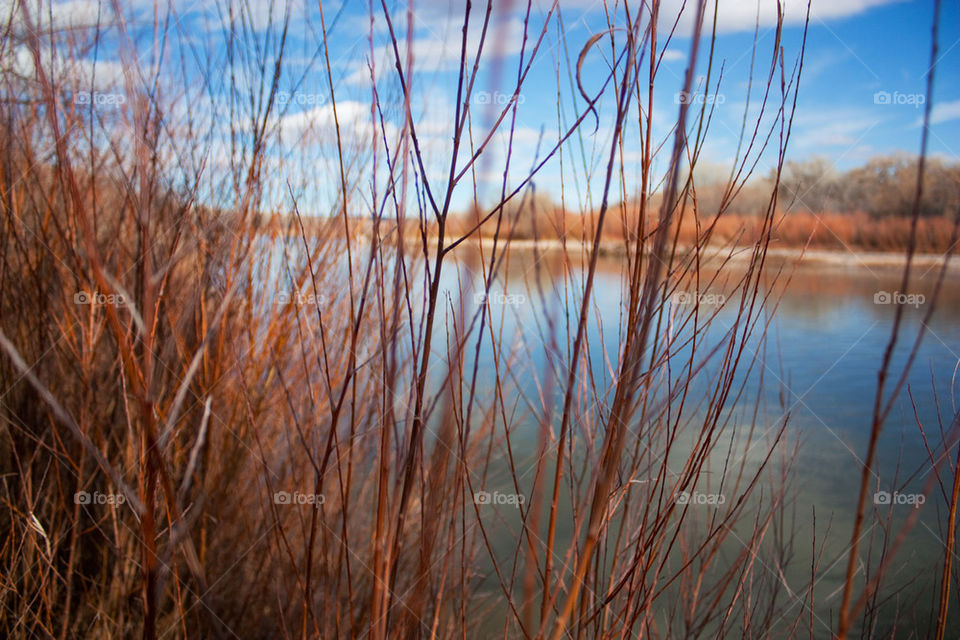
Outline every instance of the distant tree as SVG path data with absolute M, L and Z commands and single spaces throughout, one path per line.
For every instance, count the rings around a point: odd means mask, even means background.
M 864 212 L 875 218 L 911 216 L 916 187 L 917 162 L 915 157 L 907 154 L 893 154 L 873 158 L 863 166 L 840 173 L 834 169 L 828 158 L 817 156 L 801 161 L 788 161 L 783 168 L 778 195 L 780 208 L 786 212 L 810 211 L 816 213 L 828 212 L 845 213 Z M 935 158 L 927 158 L 924 176 L 923 195 L 920 205 L 920 216 L 927 217 L 947 215 L 960 205 L 960 165 Z
M 555 238 L 563 234 L 563 213 L 559 205 L 554 202 L 546 192 L 528 192 L 516 196 L 504 205 L 504 224 L 506 229 L 513 229 L 513 238 L 528 239 L 536 237 L 545 238 Z
M 841 211 L 865 211 L 874 217 L 907 216 L 911 215 L 916 188 L 917 163 L 915 158 L 904 154 L 873 158 L 865 166 L 847 171 L 842 181 Z M 927 217 L 944 215 L 956 207 L 958 192 L 960 188 L 960 167 L 946 163 L 938 158 L 928 158 L 924 175 L 924 191 L 920 206 L 920 216 Z
M 807 211 L 822 212 L 836 209 L 839 177 L 829 159 L 822 156 L 814 156 L 806 160 L 786 162 L 782 171 L 778 196 L 782 208 L 786 211 Z

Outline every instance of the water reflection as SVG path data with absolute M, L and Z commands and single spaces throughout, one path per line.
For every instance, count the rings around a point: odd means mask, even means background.
M 867 448 L 881 359 L 890 337 L 898 297 L 911 303 L 904 307 L 900 339 L 893 352 L 886 394 L 888 398 L 907 362 L 919 329 L 927 328 L 911 369 L 889 415 L 879 446 L 873 489 L 878 492 L 919 491 L 931 470 L 918 422 L 933 435 L 948 427 L 957 408 L 955 375 L 960 357 L 960 281 L 954 268 L 947 273 L 933 316 L 926 319 L 940 270 L 919 266 L 905 289 L 899 268 L 790 263 L 772 260 L 762 281 L 772 295 L 768 308 L 777 310 L 769 326 L 767 350 L 757 351 L 760 363 L 749 372 L 748 387 L 764 376 L 762 424 L 773 427 L 788 413 L 791 436 L 801 441 L 792 481 L 796 557 L 783 578 L 801 589 L 809 579 L 814 513 L 817 521 L 817 545 L 825 545 L 816 592 L 820 615 L 830 621 L 830 611 L 836 612 L 861 471 L 860 460 Z M 507 255 L 500 277 L 490 290 L 526 296 L 524 304 L 490 308 L 496 328 L 539 346 L 549 318 L 562 346 L 571 343 L 582 289 L 582 255 L 566 262 L 560 254 L 536 256 L 520 251 Z M 610 383 L 623 336 L 623 261 L 607 257 L 600 262 L 593 290 L 588 339 L 591 371 L 600 387 Z M 933 495 L 891 572 L 903 572 L 893 583 L 904 588 L 903 594 L 924 603 L 935 594 L 937 569 L 942 557 L 942 533 L 937 514 L 938 497 Z M 704 337 L 707 345 L 720 340 L 736 319 L 740 299 L 732 287 L 740 276 L 735 263 L 713 286 L 700 289 L 724 295 L 727 300 Z M 535 392 L 549 362 L 540 349 L 531 349 L 516 361 L 518 393 Z M 483 290 L 478 274 L 482 264 L 475 256 L 461 261 L 457 273 L 462 290 Z M 513 455 L 521 459 L 534 453 L 535 437 L 518 437 Z M 913 505 L 894 506 L 890 532 L 896 532 Z M 704 268 L 701 281 L 709 281 L 715 273 Z M 892 608 L 880 614 L 881 622 L 891 620 Z M 869 527 L 878 526 L 871 504 Z M 759 349 L 759 341 L 749 341 L 746 349 Z M 561 527 L 560 535 L 572 536 L 572 530 Z M 701 313 L 712 313 L 711 305 L 702 305 Z M 482 362 L 490 362 L 491 354 L 481 353 Z M 818 625 L 827 638 L 829 625 Z M 823 536 L 830 521 L 830 537 Z

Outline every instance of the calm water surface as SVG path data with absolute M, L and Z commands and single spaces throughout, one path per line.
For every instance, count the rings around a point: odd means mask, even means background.
M 837 610 L 861 471 L 860 460 L 865 456 L 881 359 L 890 337 L 895 306 L 884 302 L 901 288 L 900 269 L 857 266 L 843 267 L 807 264 L 797 267 L 788 286 L 776 289 L 779 303 L 768 330 L 766 350 L 755 339 L 748 344 L 746 355 L 756 348 L 760 362 L 749 373 L 748 387 L 756 389 L 763 375 L 761 426 L 771 429 L 788 413 L 788 435 L 801 444 L 793 468 L 792 490 L 796 555 L 784 578 L 793 591 L 802 594 L 808 582 L 815 513 L 817 547 L 826 541 L 816 588 L 816 634 L 829 638 L 830 609 Z M 951 268 L 904 387 L 896 399 L 880 440 L 873 491 L 918 492 L 931 471 L 918 423 L 923 424 L 935 444 L 958 410 L 956 373 L 960 355 L 960 277 Z M 522 304 L 511 298 L 496 299 L 509 308 L 493 325 L 504 330 L 505 343 L 534 345 L 527 351 L 521 349 L 509 371 L 519 389 L 533 393 L 545 377 L 542 341 L 548 316 L 552 317 L 562 346 L 575 329 L 576 303 L 568 319 L 561 301 L 572 281 L 546 259 L 536 266 L 529 257 L 516 260 L 494 291 L 526 297 Z M 944 513 L 942 496 L 932 495 L 891 571 L 890 584 L 903 587 L 901 594 L 887 602 L 879 618 L 886 625 L 895 607 L 907 608 L 916 603 L 925 615 L 939 585 L 935 577 L 942 555 Z M 592 367 L 598 385 L 610 383 L 610 362 L 615 366 L 622 322 L 620 262 L 605 258 L 596 278 L 590 327 Z M 893 353 L 887 396 L 902 369 L 926 314 L 938 269 L 919 268 L 906 294 L 925 296 L 923 303 L 905 307 L 900 342 Z M 466 298 L 482 288 L 474 272 L 463 266 L 447 276 L 449 292 L 455 290 L 457 278 Z M 707 334 L 707 342 L 719 340 L 736 318 L 735 304 L 721 310 Z M 519 433 L 512 443 L 514 456 L 522 460 L 536 450 L 534 419 L 527 434 Z M 901 504 L 891 509 L 893 532 L 914 507 Z M 489 353 L 481 355 L 480 385 L 492 361 Z M 869 515 L 867 529 L 886 526 Z M 512 535 L 502 542 L 505 554 L 509 553 Z M 561 523 L 560 537 L 573 533 Z

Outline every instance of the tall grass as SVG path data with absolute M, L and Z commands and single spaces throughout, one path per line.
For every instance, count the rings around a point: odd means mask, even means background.
M 224 45 L 207 49 L 183 26 L 179 7 L 157 4 L 146 32 L 119 3 L 101 7 L 89 23 L 63 26 L 46 3 L 13 3 L 4 19 L 0 179 L 3 217 L 0 311 L 3 478 L 1 627 L 12 637 L 628 637 L 818 635 L 812 575 L 807 593 L 790 591 L 781 577 L 793 554 L 788 413 L 769 425 L 751 371 L 763 379 L 767 329 L 788 274 L 768 270 L 766 257 L 777 227 L 777 183 L 752 233 L 747 266 L 705 270 L 702 253 L 762 155 L 783 166 L 801 76 L 805 38 L 787 51 L 780 21 L 770 49 L 755 48 L 760 105 L 746 122 L 729 185 L 717 210 L 701 210 L 691 177 L 711 124 L 710 105 L 680 104 L 668 140 L 656 139 L 652 104 L 666 42 L 691 35 L 687 70 L 678 89 L 691 95 L 698 70 L 706 69 L 706 91 L 718 87 L 713 10 L 705 2 L 693 7 L 693 34 L 673 33 L 659 5 L 604 4 L 609 28 L 581 42 L 568 42 L 558 2 L 539 19 L 529 4 L 521 8 L 523 43 L 516 70 L 491 53 L 504 36 L 499 4 L 466 4 L 441 173 L 414 110 L 427 88 L 416 71 L 413 7 L 369 3 L 369 101 L 360 111 L 344 94 L 327 31 L 341 17 L 323 9 L 305 24 L 291 5 L 271 4 L 266 28 L 262 8 L 245 2 L 220 4 L 212 30 Z M 535 178 L 547 166 L 559 166 L 565 185 L 580 175 L 587 217 L 558 263 L 509 249 L 534 200 Z M 574 93 L 557 99 L 556 132 L 527 171 L 514 161 L 519 101 L 536 62 L 552 47 Z M 620 318 L 604 318 L 594 291 L 603 239 L 615 223 L 623 226 Z M 280 95 L 291 88 L 325 94 L 322 119 L 290 135 Z M 535 329 L 512 333 L 510 309 L 491 302 L 504 285 L 530 281 L 526 302 Z M 121 60 L 111 109 L 91 98 L 101 85 L 87 66 L 108 50 Z M 290 31 L 314 29 L 309 59 L 326 85 L 303 87 L 318 76 L 291 71 Z M 851 629 L 883 570 L 859 598 L 844 597 L 838 633 Z M 473 99 L 489 75 L 512 100 L 480 110 Z M 611 62 L 605 78 L 583 78 L 584 59 L 603 52 Z M 696 295 L 722 290 L 721 306 L 679 304 L 678 294 Z M 470 224 L 452 218 L 457 195 L 466 193 L 475 213 Z M 708 512 L 677 496 L 723 496 Z M 947 549 L 941 612 L 946 621 L 951 570 Z M 603 150 L 598 170 L 581 151 L 589 143 Z M 387 34 L 386 66 L 374 46 L 374 32 Z M 638 183 L 630 182 L 627 157 L 641 155 Z M 509 504 L 484 504 L 488 495 L 507 496 Z

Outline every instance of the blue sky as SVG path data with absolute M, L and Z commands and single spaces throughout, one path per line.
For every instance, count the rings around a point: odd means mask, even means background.
M 860 165 L 876 154 L 918 152 L 930 54 L 933 3 L 872 0 L 813 0 L 803 71 L 788 158 L 801 159 L 816 155 L 826 156 L 839 171 Z M 775 2 L 720 2 L 712 82 L 717 82 L 719 67 L 724 67 L 722 81 L 711 89 L 716 107 L 703 153 L 704 165 L 732 166 L 747 98 L 752 63 L 753 78 L 748 123 L 756 116 L 774 42 Z M 438 9 L 422 3 L 414 9 L 415 67 L 422 69 L 414 81 L 416 96 L 424 98 L 423 120 L 434 123 L 449 120 L 452 108 L 462 8 Z M 947 2 L 941 9 L 934 103 L 929 152 L 954 162 L 960 159 L 960 18 L 956 2 Z M 524 132 L 523 145 L 535 148 L 541 128 L 544 132 L 541 144 L 556 138 L 557 64 L 562 100 L 571 100 L 566 75 L 567 62 L 556 48 L 558 22 L 554 16 L 546 42 L 521 93 L 517 125 Z M 670 22 L 679 9 L 679 2 L 663 2 L 659 48 L 667 50 L 655 84 L 654 123 L 662 125 L 654 139 L 667 140 L 677 109 L 676 98 L 688 60 L 693 9 L 686 7 L 672 40 L 665 42 Z M 525 3 L 515 3 L 513 16 L 501 16 L 499 29 L 505 33 L 499 80 L 481 75 L 481 87 L 494 101 L 510 93 L 519 61 L 519 23 Z M 569 55 L 575 60 L 582 45 L 605 26 L 602 4 L 586 0 L 560 3 Z M 341 61 L 340 82 L 349 96 L 361 59 L 370 59 L 366 34 L 359 46 L 349 43 L 355 33 L 369 30 L 369 17 L 363 8 L 346 7 L 342 31 L 333 35 L 344 51 L 357 51 Z M 782 43 L 788 75 L 800 52 L 806 3 L 788 2 Z M 587 140 L 588 155 L 599 160 L 606 157 L 612 126 L 611 100 L 603 101 L 599 132 Z M 583 73 L 587 87 L 606 73 L 610 61 L 600 45 L 585 58 Z M 552 166 L 544 168 L 538 184 L 552 193 L 569 178 Z M 406 4 L 398 4 L 393 12 L 398 34 L 404 34 Z M 531 21 L 532 38 L 542 24 L 546 2 L 540 2 Z M 385 42 L 382 16 L 374 19 L 374 47 Z M 774 166 L 773 150 L 761 156 L 758 171 Z M 528 166 L 536 152 L 518 153 L 519 166 Z M 705 54 L 701 49 L 698 79 L 706 72 Z M 364 88 L 369 86 L 369 72 L 361 69 Z
M 788 159 L 824 156 L 840 170 L 860 165 L 876 154 L 918 152 L 929 62 L 933 3 L 878 0 L 814 0 Z M 222 22 L 230 10 L 243 17 L 256 39 L 277 43 L 285 4 L 262 1 L 219 0 L 211 4 L 177 0 L 172 13 L 156 12 L 153 2 L 134 0 L 123 5 L 144 78 L 148 78 L 155 48 L 155 14 L 170 24 L 164 68 L 170 87 L 186 84 L 182 104 L 170 107 L 171 118 L 190 107 L 205 114 L 216 133 L 211 168 L 227 166 L 229 152 L 224 141 L 228 57 Z M 292 188 L 313 203 L 307 209 L 329 210 L 338 173 L 332 154 L 334 135 L 330 90 L 324 65 L 318 4 L 293 1 L 281 86 L 282 108 L 271 122 L 281 140 L 273 149 L 280 198 Z M 607 27 L 602 1 L 564 0 L 546 22 L 550 1 L 534 0 L 524 60 L 545 23 L 548 30 L 518 97 L 508 184 L 514 187 L 584 107 L 584 100 L 571 88 L 569 75 L 585 42 Z M 751 131 L 756 121 L 773 50 L 776 2 L 721 0 L 709 97 L 715 108 L 700 160 L 704 171 L 727 176 L 735 162 L 744 112 Z M 331 69 L 342 131 L 360 146 L 372 143 L 370 64 L 374 69 L 385 124 L 382 133 L 395 144 L 402 124 L 402 99 L 380 2 L 324 2 Z M 456 2 L 416 2 L 412 5 L 414 73 L 410 75 L 411 105 L 423 146 L 431 188 L 442 193 L 449 168 L 463 4 Z M 521 59 L 525 3 L 497 0 L 470 109 L 475 143 L 479 143 L 514 88 Z M 644 98 L 640 108 L 652 110 L 654 146 L 664 145 L 654 162 L 655 172 L 664 170 L 684 72 L 688 64 L 694 8 L 675 0 L 663 0 L 658 50 L 663 57 L 656 79 L 652 107 Z M 597 132 L 591 115 L 582 133 L 565 144 L 562 171 L 557 157 L 534 178 L 537 188 L 557 198 L 560 191 L 587 207 L 585 184 L 597 194 L 613 132 L 613 92 L 609 86 L 598 106 Z M 960 12 L 956 1 L 943 3 L 929 152 L 951 161 L 960 160 Z M 85 73 L 96 71 L 96 82 L 70 66 L 70 71 L 97 92 L 130 91 L 132 74 L 124 73 L 108 4 L 90 0 L 55 2 L 52 14 L 33 21 L 90 26 L 99 14 L 108 35 L 99 49 L 83 51 Z M 498 191 L 510 138 L 506 124 L 496 132 L 477 166 L 482 202 Z M 800 52 L 806 3 L 786 0 L 782 45 L 788 81 Z M 581 78 L 588 92 L 597 92 L 609 71 L 609 39 L 604 38 L 585 55 Z M 348 170 L 369 206 L 373 183 L 383 191 L 384 172 L 373 173 L 369 149 L 352 157 Z M 639 171 L 638 132 L 635 115 L 625 134 L 626 183 L 632 184 Z M 408 3 L 386 2 L 405 57 Z M 476 53 L 485 2 L 475 2 L 468 37 L 469 59 Z M 751 150 L 760 175 L 776 164 L 776 132 L 767 151 Z M 269 68 L 274 59 L 269 45 L 239 65 L 251 70 L 260 60 Z M 472 186 L 464 183 L 455 191 L 454 206 L 464 207 L 473 199 Z M 702 47 L 697 72 L 700 100 L 707 65 Z M 771 125 L 773 110 L 768 106 L 760 128 Z M 623 29 L 613 32 L 619 46 L 624 42 Z M 670 27 L 680 16 L 675 34 L 668 39 Z M 242 94 L 245 80 L 243 72 L 236 82 Z M 625 24 L 621 6 L 615 22 Z
M 871 8 L 855 16 L 812 24 L 809 33 L 809 52 L 806 75 L 800 100 L 796 144 L 791 155 L 802 157 L 811 153 L 822 153 L 833 159 L 842 167 L 860 163 L 872 154 L 905 151 L 914 153 L 918 150 L 924 104 L 910 97 L 925 94 L 929 66 L 933 4 L 925 2 L 897 2 Z M 931 152 L 956 160 L 960 157 L 960 18 L 956 2 L 944 3 L 940 21 L 940 51 L 936 70 L 930 145 Z M 882 104 L 882 93 L 891 94 L 891 104 Z

